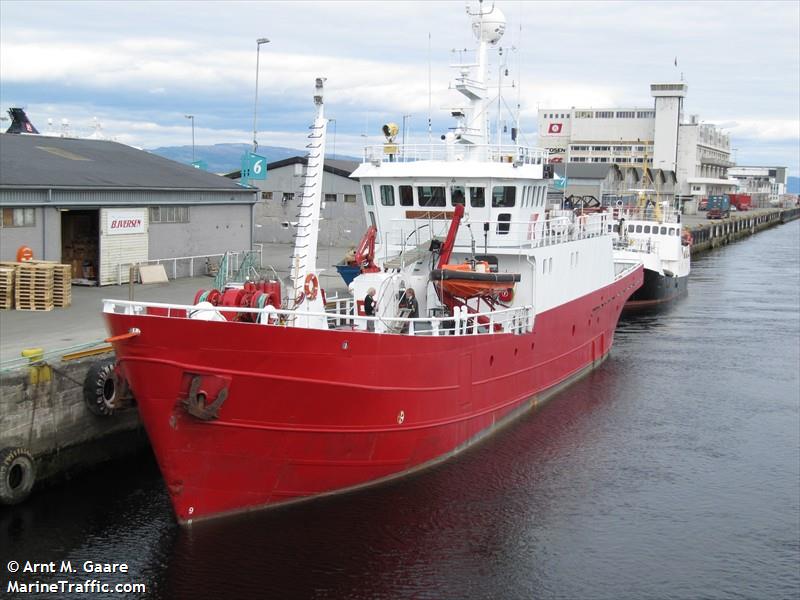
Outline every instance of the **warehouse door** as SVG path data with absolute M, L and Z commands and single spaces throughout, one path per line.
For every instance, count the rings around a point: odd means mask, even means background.
M 148 261 L 148 212 L 146 208 L 101 209 L 100 228 L 100 247 L 99 280 L 100 285 L 107 285 L 128 282 L 131 264 L 142 263 Z
M 61 212 L 61 262 L 65 264 L 71 264 L 73 283 L 88 285 L 97 285 L 97 279 L 99 259 L 99 210 L 65 210 Z

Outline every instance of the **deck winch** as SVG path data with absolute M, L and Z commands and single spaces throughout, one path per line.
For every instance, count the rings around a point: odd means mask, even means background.
M 279 281 L 273 280 L 254 282 L 245 282 L 242 287 L 229 287 L 222 291 L 215 289 L 206 290 L 200 289 L 196 294 L 194 300 L 195 305 L 201 302 L 208 302 L 214 306 L 250 308 L 263 308 L 269 305 L 281 309 L 281 285 Z M 257 318 L 257 313 L 243 313 L 223 312 L 223 316 L 228 320 L 253 322 Z

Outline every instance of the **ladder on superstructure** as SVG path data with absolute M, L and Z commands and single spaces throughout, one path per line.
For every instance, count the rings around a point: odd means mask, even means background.
M 314 100 L 317 110 L 314 122 L 309 128 L 306 161 L 300 190 L 296 230 L 294 234 L 294 248 L 291 258 L 291 276 L 293 287 L 293 298 L 297 299 L 303 291 L 305 278 L 310 273 L 314 273 L 316 269 L 316 257 L 322 193 L 322 184 L 324 165 L 325 141 L 327 122 L 324 118 L 323 97 L 323 78 L 317 78 Z

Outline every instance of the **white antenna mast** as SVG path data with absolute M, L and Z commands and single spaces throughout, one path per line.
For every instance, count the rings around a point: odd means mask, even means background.
M 432 144 L 432 123 L 431 119 L 432 109 L 432 95 L 431 72 L 431 34 L 429 31 L 428 36 L 428 141 L 429 145 Z

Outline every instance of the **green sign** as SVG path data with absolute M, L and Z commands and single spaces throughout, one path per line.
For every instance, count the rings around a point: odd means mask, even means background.
M 267 176 L 267 168 L 266 157 L 249 152 L 242 155 L 241 176 L 241 180 L 265 180 Z

